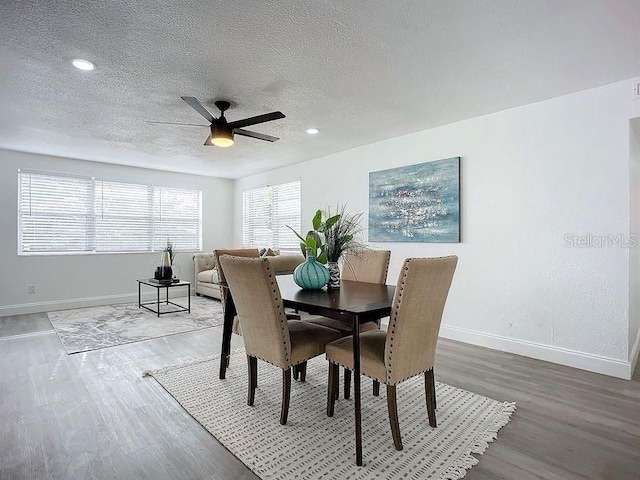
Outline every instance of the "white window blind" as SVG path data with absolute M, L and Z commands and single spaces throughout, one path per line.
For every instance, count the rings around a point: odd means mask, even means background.
M 284 250 L 299 250 L 299 240 L 285 225 L 289 225 L 299 233 L 301 224 L 301 204 L 300 181 L 260 188 L 243 192 L 243 247 L 263 247 L 272 246 Z
M 62 252 L 84 252 L 91 251 L 91 225 L 93 218 L 93 183 L 91 179 L 70 177 L 58 177 L 50 175 L 19 173 L 19 252 L 47 252 L 51 251 Z
M 163 250 L 169 238 L 177 251 L 201 250 L 201 191 L 166 188 L 149 185 L 105 181 L 86 178 L 28 172 L 19 172 L 19 253 L 112 252 L 147 252 Z
M 153 227 L 154 251 L 162 251 L 166 245 L 167 239 L 171 239 L 177 250 L 201 250 L 202 225 L 201 218 L 201 192 L 192 190 L 169 188 L 155 188 L 153 198 Z
M 150 199 L 153 190 L 153 186 L 100 181 L 95 181 L 95 234 L 94 251 L 99 252 L 138 252 L 151 251 L 152 225 L 152 207 Z

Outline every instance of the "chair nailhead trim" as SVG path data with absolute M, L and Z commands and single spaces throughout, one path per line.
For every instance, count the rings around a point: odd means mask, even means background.
M 395 328 L 397 324 L 397 320 L 401 304 L 402 304 L 403 295 L 406 279 L 408 275 L 407 273 L 409 269 L 409 263 L 411 259 L 406 259 L 403 270 L 404 270 L 401 282 L 397 287 L 398 291 L 397 299 L 397 303 L 394 307 L 393 317 L 390 320 L 389 329 L 390 327 L 389 342 L 389 356 L 393 356 Z M 391 385 L 390 380 L 392 372 L 392 366 L 390 362 L 387 368 L 387 379 L 386 384 Z

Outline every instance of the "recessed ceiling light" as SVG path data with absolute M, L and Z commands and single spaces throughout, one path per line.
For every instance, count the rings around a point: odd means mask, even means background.
M 311 135 L 314 135 L 319 133 L 319 130 L 316 128 L 310 128 L 306 130 L 306 134 L 307 133 Z
M 73 66 L 81 70 L 86 71 L 90 71 L 94 69 L 95 65 L 91 62 L 86 60 L 80 59 L 76 59 L 72 61 Z

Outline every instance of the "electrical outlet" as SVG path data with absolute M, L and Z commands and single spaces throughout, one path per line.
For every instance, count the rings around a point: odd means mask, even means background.
M 632 95 L 632 99 L 636 100 L 640 98 L 640 78 L 637 78 L 632 81 L 633 88 Z
M 28 288 L 28 294 L 36 294 L 36 286 L 34 285 L 29 285 Z

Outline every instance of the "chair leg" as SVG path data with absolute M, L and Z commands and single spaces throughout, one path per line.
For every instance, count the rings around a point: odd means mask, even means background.
M 296 365 L 292 367 L 293 380 L 299 380 L 299 365 Z
M 437 427 L 436 414 L 436 401 L 435 382 L 433 369 L 432 369 L 425 372 L 425 387 L 426 401 L 429 423 L 431 427 L 435 428 Z
M 379 396 L 380 387 L 380 383 L 376 380 L 373 380 L 373 395 L 375 396 Z
M 349 400 L 350 396 L 351 373 L 351 371 L 345 368 L 344 371 L 344 398 Z
M 300 376 L 300 382 L 304 383 L 306 380 L 307 367 L 307 363 L 306 361 L 298 365 Z
M 396 391 L 396 387 L 391 385 L 387 385 L 387 400 L 389 417 L 392 434 L 394 443 L 396 450 L 400 451 L 404 449 L 403 448 L 400 432 L 397 409 Z
M 335 397 L 335 389 L 336 381 L 335 383 L 336 369 L 337 365 L 329 362 L 328 376 L 328 380 L 327 384 L 328 386 L 327 399 L 327 416 L 332 417 L 334 413 Z
M 257 357 L 247 356 L 248 364 L 248 389 L 247 406 L 254 406 L 255 391 L 257 384 Z
M 289 407 L 291 386 L 291 368 L 283 370 L 282 400 L 280 423 L 282 425 L 286 425 L 287 421 Z

